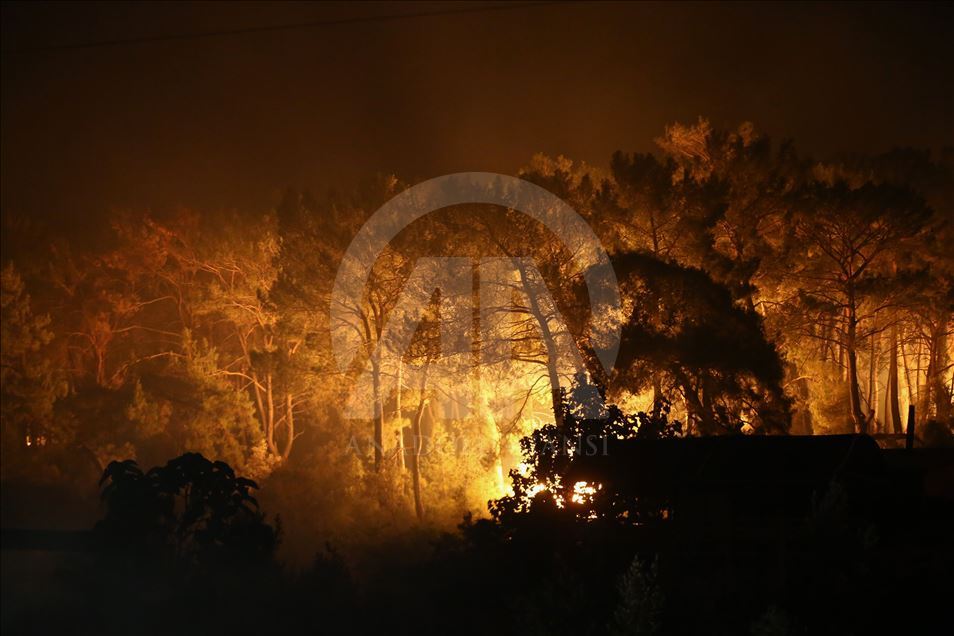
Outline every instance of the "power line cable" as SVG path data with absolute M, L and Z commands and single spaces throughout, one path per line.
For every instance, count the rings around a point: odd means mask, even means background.
M 381 22 L 388 22 L 412 19 L 515 10 L 542 7 L 560 4 L 567 4 L 569 0 L 541 0 L 536 2 L 517 2 L 488 6 L 469 6 L 443 10 L 332 19 L 241 28 L 187 33 L 163 34 L 151 36 L 50 45 L 4 49 L 3 54 L 14 54 L 100 48 L 155 43 L 159 42 L 193 40 L 205 38 L 235 36 L 312 28 Z

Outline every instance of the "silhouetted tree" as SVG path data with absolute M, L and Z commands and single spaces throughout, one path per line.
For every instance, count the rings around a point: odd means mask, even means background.
M 700 270 L 661 261 L 646 253 L 631 253 L 616 256 L 613 261 L 625 296 L 628 300 L 621 336 L 621 346 L 612 387 L 638 392 L 662 373 L 675 395 L 685 400 L 689 424 L 703 435 L 739 431 L 745 423 L 764 432 L 785 432 L 790 424 L 788 401 L 782 388 L 783 370 L 778 352 L 765 336 L 760 316 L 753 311 L 737 306 L 728 290 Z
M 106 550 L 131 553 L 151 559 L 167 560 L 194 565 L 222 565 L 261 563 L 271 558 L 278 542 L 278 531 L 266 522 L 251 491 L 258 487 L 254 481 L 236 476 L 230 466 L 222 462 L 213 462 L 196 453 L 188 453 L 143 473 L 133 460 L 109 463 L 101 479 L 103 500 L 106 505 L 106 515 L 96 526 L 95 531 Z
M 598 518 L 615 518 L 617 504 L 612 493 L 590 493 L 590 497 L 573 499 L 575 484 L 567 483 L 565 475 L 577 456 L 599 454 L 609 440 L 650 439 L 679 436 L 682 432 L 682 423 L 669 420 L 669 403 L 660 404 L 655 414 L 644 413 L 626 414 L 615 404 L 605 405 L 603 391 L 578 381 L 569 393 L 564 390 L 563 416 L 558 424 L 548 424 L 532 432 L 520 442 L 525 469 L 510 471 L 513 493 L 491 503 L 491 513 L 505 527 L 536 507 L 546 508 L 555 506 L 553 514 L 562 514 L 585 519 L 594 514 Z M 632 522 L 636 520 L 637 510 L 631 510 Z M 645 513 L 651 515 L 654 511 L 646 508 Z

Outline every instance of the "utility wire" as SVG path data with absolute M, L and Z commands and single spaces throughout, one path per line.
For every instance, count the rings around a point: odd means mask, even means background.
M 516 2 L 487 6 L 468 6 L 442 10 L 320 20 L 315 21 L 187 33 L 180 33 L 96 41 L 4 49 L 2 54 L 13 54 L 100 48 L 144 44 L 159 42 L 192 40 L 205 38 L 234 36 L 285 31 L 289 30 L 381 22 L 390 22 L 410 19 L 505 11 L 549 6 L 557 4 L 568 4 L 567 0 L 542 0 L 535 2 Z

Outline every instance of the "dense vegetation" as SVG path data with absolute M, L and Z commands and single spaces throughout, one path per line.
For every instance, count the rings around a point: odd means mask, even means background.
M 255 482 L 236 476 L 228 465 L 190 453 L 144 473 L 131 461 L 111 463 L 103 477 L 104 519 L 97 524 L 87 552 L 62 558 L 54 575 L 44 578 L 45 594 L 32 597 L 20 590 L 5 592 L 4 628 L 22 634 L 64 630 L 101 633 L 259 633 L 264 625 L 278 632 L 352 634 L 485 634 L 664 634 L 685 633 L 774 635 L 912 632 L 930 633 L 945 623 L 954 515 L 951 501 L 931 496 L 916 485 L 922 475 L 896 462 L 913 455 L 899 450 L 890 463 L 869 437 L 841 436 L 829 439 L 806 437 L 796 453 L 788 437 L 744 436 L 686 439 L 663 403 L 655 414 L 627 415 L 612 405 L 597 418 L 581 417 L 593 396 L 578 391 L 565 397 L 560 425 L 547 425 L 521 441 L 527 472 L 513 475 L 514 494 L 491 503 L 492 519 L 465 518 L 457 532 L 439 535 L 420 530 L 368 544 L 346 556 L 328 544 L 303 568 L 282 567 L 271 558 L 280 530 L 257 507 Z M 643 452 L 634 481 L 607 479 L 616 467 L 628 475 L 634 467 L 624 450 Z M 587 453 L 587 438 L 612 446 L 606 456 Z M 606 469 L 599 482 L 573 482 L 595 467 Z M 704 442 L 702 463 L 686 452 L 692 442 Z
M 465 205 L 428 216 L 402 232 L 377 261 L 364 300 L 350 310 L 358 323 L 354 345 L 376 373 L 375 421 L 345 419 L 341 412 L 358 374 L 337 369 L 330 352 L 329 294 L 341 255 L 366 218 L 407 185 L 392 177 L 376 179 L 356 192 L 315 195 L 292 191 L 259 217 L 193 209 L 158 216 L 142 211 L 116 212 L 81 236 L 62 236 L 25 218 L 5 216 L 2 286 L 2 462 L 5 507 L 17 506 L 16 490 L 32 483 L 76 489 L 93 500 L 97 478 L 112 460 L 134 459 L 145 468 L 188 452 L 202 453 L 259 482 L 263 508 L 282 517 L 284 557 L 307 563 L 324 540 L 342 550 L 400 540 L 411 528 L 452 529 L 466 512 L 486 517 L 486 502 L 509 493 L 508 471 L 527 476 L 518 441 L 559 419 L 564 407 L 551 385 L 555 364 L 542 332 L 551 320 L 518 303 L 510 310 L 508 363 L 485 365 L 491 388 L 480 395 L 486 408 L 463 414 L 441 403 L 439 378 L 400 382 L 440 358 L 437 311 L 424 321 L 397 365 L 376 361 L 375 347 L 417 258 L 434 254 L 532 256 L 589 371 L 623 412 L 662 417 L 662 404 L 682 426 L 678 434 L 900 432 L 908 404 L 916 405 L 919 444 L 950 438 L 952 410 L 951 310 L 954 305 L 952 154 L 911 150 L 817 161 L 799 155 L 791 142 L 774 143 L 750 124 L 722 130 L 704 121 L 666 128 L 653 154 L 615 154 L 606 167 L 586 166 L 564 158 L 536 157 L 518 174 L 564 199 L 589 222 L 612 257 L 624 300 L 620 357 L 614 375 L 602 378 L 588 353 L 585 293 L 571 257 L 542 227 L 512 211 Z

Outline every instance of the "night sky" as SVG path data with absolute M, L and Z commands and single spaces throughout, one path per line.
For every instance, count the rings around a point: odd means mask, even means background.
M 297 4 L 3 4 L 2 125 L 2 211 L 81 224 L 110 208 L 162 209 L 178 205 L 260 211 L 274 206 L 285 187 L 346 188 L 377 172 L 395 172 L 409 180 L 466 170 L 513 172 L 539 151 L 603 165 L 614 150 L 649 150 L 665 124 L 707 116 L 717 125 L 750 120 L 775 137 L 793 137 L 801 151 L 821 156 L 843 151 L 879 152 L 900 145 L 936 148 L 954 143 L 950 49 L 954 36 L 952 5 L 853 5 L 551 4 L 514 9 L 109 46 L 50 49 L 44 47 L 345 18 L 442 11 L 461 7 L 437 3 Z

